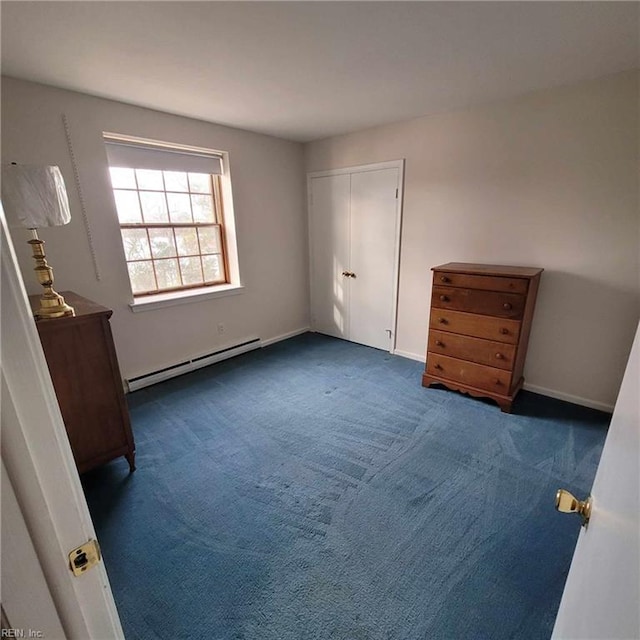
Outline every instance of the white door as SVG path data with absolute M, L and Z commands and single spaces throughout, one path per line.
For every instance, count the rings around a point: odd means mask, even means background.
M 32 629 L 41 631 L 45 638 L 61 639 L 66 636 L 50 592 L 28 529 L 25 522 L 10 479 L 2 460 L 0 485 L 2 510 L 1 527 L 2 550 L 0 568 L 2 604 L 2 615 L 9 627 L 15 629 Z
M 96 536 L 80 483 L 55 394 L 6 225 L 3 211 L 0 206 L 0 241 L 1 282 L 0 291 L 2 470 L 7 485 L 3 487 L 3 528 L 2 551 L 2 608 L 9 624 L 24 631 L 24 637 L 28 637 L 29 629 L 55 639 L 66 638 L 111 640 L 124 637 L 103 562 L 78 577 L 74 577 L 69 567 L 68 552 Z M 13 499 L 22 516 L 29 537 L 21 536 L 19 519 L 4 523 L 5 506 L 10 507 Z M 37 615 L 30 611 L 37 607 Z
M 640 327 L 636 336 L 618 398 L 592 490 L 593 505 L 591 519 L 587 528 L 581 530 L 552 636 L 558 640 L 635 640 L 640 638 L 640 401 L 638 392 L 640 388 Z
M 312 178 L 310 184 L 312 205 L 310 219 L 312 294 L 312 304 L 313 326 L 316 331 L 341 338 L 348 338 L 349 334 L 349 282 L 342 273 L 348 270 L 350 231 L 350 174 L 337 175 Z
M 351 241 L 350 270 L 354 275 L 349 278 L 350 294 L 350 325 L 349 340 L 381 349 L 389 350 L 393 324 L 394 276 L 396 213 L 399 173 L 397 168 L 351 173 Z
M 312 324 L 314 330 L 376 348 L 392 351 L 394 346 L 398 272 L 402 171 L 401 161 L 340 170 L 326 174 L 312 174 L 309 179 L 310 203 L 310 243 L 311 265 Z

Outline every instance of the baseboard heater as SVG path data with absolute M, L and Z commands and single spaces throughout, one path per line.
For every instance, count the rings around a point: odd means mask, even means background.
M 252 338 L 238 344 L 223 348 L 213 352 L 206 354 L 145 374 L 135 377 L 126 380 L 127 390 L 131 392 L 198 369 L 262 347 L 262 343 L 260 338 Z

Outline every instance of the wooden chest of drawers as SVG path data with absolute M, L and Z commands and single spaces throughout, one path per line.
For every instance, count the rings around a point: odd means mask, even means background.
M 135 446 L 109 321 L 111 310 L 69 291 L 62 291 L 64 298 L 75 310 L 75 316 L 50 319 L 37 319 L 36 324 L 78 471 L 82 473 L 120 456 L 125 456 L 131 471 L 135 470 Z M 39 307 L 39 296 L 29 296 L 34 313 Z
M 510 412 L 514 398 L 525 382 L 522 376 L 540 276 L 544 269 L 460 263 L 449 263 L 434 268 L 426 367 L 422 380 L 423 387 L 438 383 L 476 397 L 489 397 L 496 401 L 503 411 Z

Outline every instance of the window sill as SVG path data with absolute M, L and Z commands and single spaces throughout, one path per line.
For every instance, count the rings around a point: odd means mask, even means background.
M 184 304 L 198 302 L 209 299 L 235 295 L 242 293 L 244 288 L 243 285 L 229 284 L 210 287 L 206 287 L 146 296 L 134 300 L 134 302 L 129 304 L 131 311 L 135 313 Z

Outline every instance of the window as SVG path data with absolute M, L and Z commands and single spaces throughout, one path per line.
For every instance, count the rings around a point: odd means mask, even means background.
M 199 149 L 177 148 L 139 142 L 131 139 L 109 137 L 105 135 L 111 181 L 129 276 L 134 297 L 230 283 L 223 210 L 222 181 L 222 154 Z

